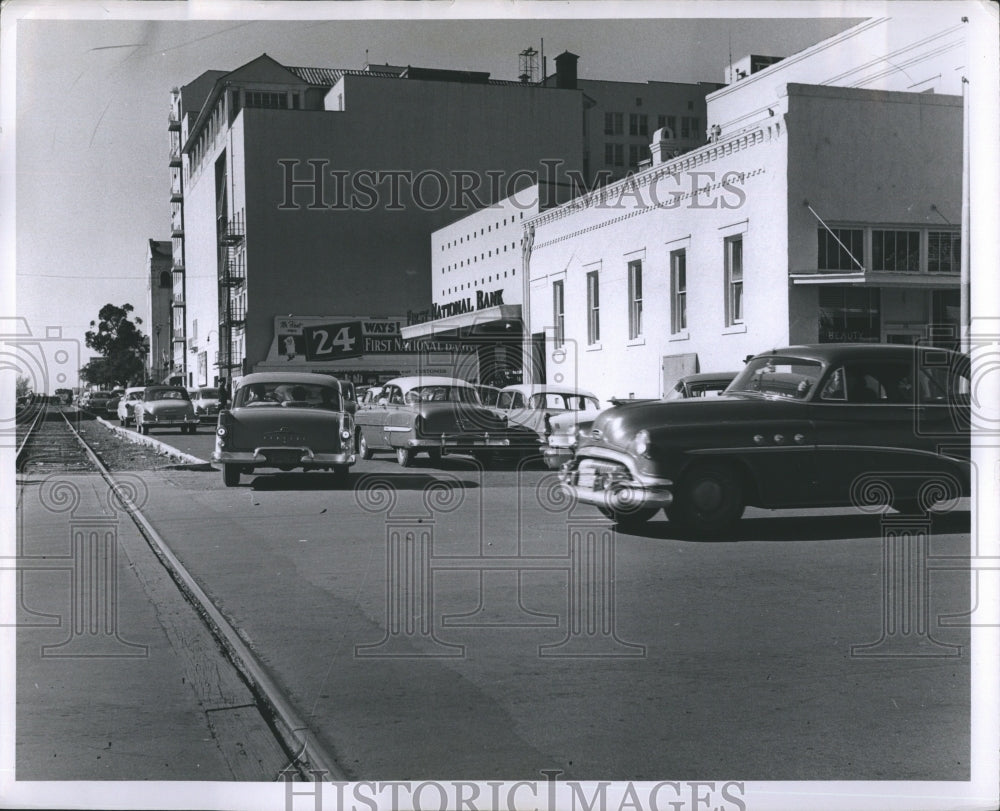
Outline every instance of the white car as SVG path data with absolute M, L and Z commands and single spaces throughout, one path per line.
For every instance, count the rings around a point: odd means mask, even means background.
M 188 391 L 196 414 L 201 422 L 216 423 L 220 407 L 220 390 L 216 387 L 199 387 Z
M 500 390 L 495 402 L 497 413 L 503 416 L 513 425 L 518 425 L 535 432 L 538 442 L 535 452 L 546 447 L 551 431 L 550 422 L 557 417 L 571 418 L 575 414 L 597 410 L 600 406 L 597 395 L 590 391 L 574 387 L 548 384 L 513 384 Z
M 142 399 L 137 401 L 134 406 L 133 415 L 136 427 L 140 434 L 148 434 L 151 428 L 180 428 L 181 433 L 195 433 L 199 422 L 186 389 L 180 386 L 171 386 L 160 385 L 146 387 Z
M 142 400 L 145 387 L 128 387 L 120 398 L 117 407 L 117 417 L 120 425 L 125 426 L 129 425 L 133 419 L 133 413 L 134 407 L 137 402 Z

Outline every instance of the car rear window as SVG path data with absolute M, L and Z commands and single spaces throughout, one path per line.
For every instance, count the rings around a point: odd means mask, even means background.
M 274 381 L 275 382 L 253 383 L 240 387 L 234 397 L 234 407 L 249 407 L 256 408 L 289 406 L 318 408 L 337 411 L 342 409 L 341 395 L 338 387 L 329 385 Z

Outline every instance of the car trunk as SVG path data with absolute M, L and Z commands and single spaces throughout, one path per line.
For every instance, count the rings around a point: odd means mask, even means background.
M 315 452 L 341 452 L 340 428 L 341 422 L 338 416 L 329 411 L 276 407 L 262 407 L 232 411 L 227 423 L 228 432 L 226 447 L 232 450 L 252 450 L 259 447 L 308 447 Z

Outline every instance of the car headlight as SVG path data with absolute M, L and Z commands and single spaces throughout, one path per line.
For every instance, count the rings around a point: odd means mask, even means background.
M 345 429 L 341 431 L 341 438 L 345 441 L 350 440 L 351 436 L 351 432 L 349 430 Z
M 635 453 L 648 458 L 651 447 L 651 442 L 649 432 L 643 428 L 635 436 L 633 440 L 633 446 Z

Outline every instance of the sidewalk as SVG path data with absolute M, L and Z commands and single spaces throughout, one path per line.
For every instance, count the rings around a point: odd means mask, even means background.
M 24 477 L 18 481 L 18 573 L 12 572 L 14 561 L 5 560 L 4 586 L 17 582 L 16 780 L 179 780 L 192 781 L 273 780 L 287 760 L 261 719 L 252 697 L 191 606 L 184 599 L 127 514 L 109 504 L 109 486 L 99 474 L 64 474 Z M 139 477 L 121 473 L 118 480 L 137 489 L 132 499 L 141 506 L 146 485 Z

